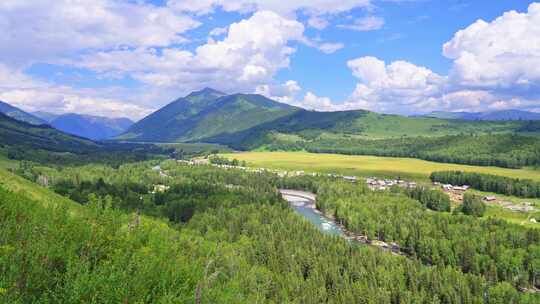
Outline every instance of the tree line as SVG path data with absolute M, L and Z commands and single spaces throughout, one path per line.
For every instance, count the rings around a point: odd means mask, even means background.
M 510 196 L 514 196 L 528 198 L 540 198 L 540 182 L 527 179 L 518 179 L 495 175 L 490 174 L 456 171 L 440 171 L 438 172 L 434 172 L 430 175 L 430 179 L 434 182 L 456 185 L 468 185 L 477 190 L 496 193 Z
M 352 155 L 370 155 L 390 157 L 407 157 L 439 162 L 486 166 L 493 166 L 509 168 L 520 168 L 526 166 L 540 166 L 540 142 L 536 138 L 510 134 L 488 135 L 478 135 L 463 134 L 438 137 L 407 137 L 384 139 L 363 139 L 351 136 L 342 135 L 330 136 L 323 136 L 308 140 L 286 141 L 281 141 L 273 137 L 265 147 L 270 150 L 298 151 L 303 150 L 315 153 L 332 153 Z

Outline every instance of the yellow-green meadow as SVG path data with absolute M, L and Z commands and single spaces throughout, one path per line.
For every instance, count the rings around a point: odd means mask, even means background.
M 226 157 L 245 161 L 252 166 L 267 168 L 289 170 L 302 170 L 307 172 L 336 173 L 364 176 L 385 176 L 409 178 L 426 180 L 432 171 L 457 170 L 493 174 L 515 178 L 540 180 L 540 171 L 531 169 L 510 169 L 495 167 L 486 167 L 432 162 L 417 159 L 368 156 L 359 156 L 332 154 L 324 154 L 300 152 L 242 152 L 222 155 Z

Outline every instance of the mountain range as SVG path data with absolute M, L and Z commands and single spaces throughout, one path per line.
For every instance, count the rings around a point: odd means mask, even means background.
M 251 94 L 235 94 L 229 95 L 213 89 L 207 88 L 176 100 L 131 126 L 126 132 L 116 138 L 123 141 L 142 142 L 203 142 L 224 144 L 238 149 L 252 149 L 264 146 L 277 141 L 290 143 L 312 141 L 328 141 L 363 138 L 368 139 L 398 138 L 424 136 L 428 137 L 463 134 L 514 133 L 538 132 L 538 125 L 523 121 L 503 121 L 494 119 L 483 121 L 456 119 L 447 116 L 439 118 L 431 117 L 409 117 L 383 114 L 362 110 L 327 112 L 310 111 L 272 100 L 261 95 Z
M 129 118 L 110 118 L 98 116 L 85 115 L 72 113 L 57 115 L 45 112 L 34 112 L 33 114 L 41 118 L 55 128 L 64 132 L 94 140 L 102 140 L 112 138 L 127 130 L 133 123 Z
M 499 110 L 501 111 L 478 112 L 447 112 L 439 111 L 430 113 L 424 116 L 445 119 L 475 120 L 505 121 L 509 121 L 520 120 L 527 121 L 540 120 L 540 113 L 531 112 L 519 110 Z
M 411 117 L 383 114 L 362 110 L 327 112 L 310 111 L 273 100 L 257 94 L 227 94 L 210 88 L 206 88 L 176 100 L 134 124 L 129 119 L 113 119 L 94 116 L 75 114 L 58 115 L 41 112 L 30 114 L 5 104 L 3 108 L 10 116 L 28 122 L 18 127 L 20 131 L 7 133 L 10 139 L 25 128 L 30 135 L 23 137 L 28 139 L 38 129 L 29 127 L 38 124 L 48 123 L 51 127 L 44 127 L 39 130 L 48 130 L 50 139 L 44 142 L 55 142 L 57 137 L 67 138 L 71 136 L 59 131 L 75 135 L 73 139 L 80 142 L 82 137 L 94 140 L 111 139 L 124 142 L 201 142 L 222 144 L 239 149 L 255 149 L 267 147 L 297 147 L 316 144 L 323 147 L 342 146 L 357 140 L 426 137 L 436 137 L 450 135 L 515 134 L 536 135 L 540 133 L 540 121 L 532 121 L 536 113 L 517 111 L 500 112 L 483 115 L 479 113 L 448 113 L 438 112 L 428 117 Z M 480 118 L 472 119 L 472 114 Z
M 86 115 L 72 113 L 62 114 L 56 114 L 40 111 L 32 113 L 28 113 L 5 102 L 0 101 L 0 113 L 19 121 L 34 125 L 43 125 L 47 124 L 63 132 L 82 137 L 94 140 L 101 140 L 113 138 L 127 130 L 133 123 L 129 118 L 110 118 L 98 116 Z

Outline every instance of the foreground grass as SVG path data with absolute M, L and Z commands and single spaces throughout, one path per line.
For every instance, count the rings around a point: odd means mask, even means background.
M 429 176 L 433 171 L 456 170 L 492 174 L 523 179 L 530 179 L 540 181 L 540 171 L 529 169 L 510 169 L 494 167 L 486 167 L 440 163 L 408 158 L 399 158 L 368 156 L 356 156 L 333 154 L 324 154 L 300 152 L 244 152 L 231 154 L 222 154 L 226 157 L 248 162 L 252 166 L 288 170 L 303 170 L 308 172 L 335 173 L 347 174 L 361 176 L 398 177 L 423 181 L 428 180 Z

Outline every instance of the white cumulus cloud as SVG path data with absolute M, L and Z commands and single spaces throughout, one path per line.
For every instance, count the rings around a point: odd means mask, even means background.
M 537 93 L 540 89 L 540 63 L 540 3 L 532 3 L 525 14 L 514 11 L 507 12 L 491 22 L 479 20 L 466 28 L 457 32 L 452 39 L 443 45 L 443 54 L 454 61 L 450 76 L 455 83 L 466 87 L 499 90 L 526 91 L 530 90 Z
M 514 11 L 507 12 L 490 22 L 479 20 L 464 29 L 457 32 L 452 39 L 443 45 L 443 55 L 454 61 L 448 76 L 441 76 L 424 67 L 420 67 L 406 61 L 397 61 L 387 64 L 383 61 L 373 57 L 363 57 L 349 61 L 348 66 L 359 81 L 348 102 L 357 108 L 365 108 L 377 111 L 408 114 L 438 110 L 465 111 L 482 111 L 518 108 L 537 111 L 540 103 L 540 23 L 540 3 L 532 3 L 527 12 L 521 13 Z
M 375 16 L 369 16 L 363 18 L 355 19 L 353 23 L 351 24 L 342 24 L 338 25 L 338 27 L 358 31 L 372 31 L 381 29 L 384 25 L 385 24 L 385 20 L 383 18 Z
M 186 40 L 182 33 L 199 26 L 199 22 L 186 15 L 178 13 L 170 8 L 154 6 L 140 2 L 105 0 L 81 1 L 59 0 L 52 1 L 44 0 L 2 0 L 0 4 L 0 50 L 3 62 L 12 65 L 23 65 L 71 54 L 76 51 L 91 49 L 107 49 L 122 46 L 136 47 L 165 46 L 175 43 L 180 43 Z
M 217 87 L 229 91 L 253 91 L 259 85 L 270 83 L 278 70 L 289 66 L 290 56 L 296 50 L 289 44 L 295 41 L 300 42 L 304 41 L 304 26 L 297 21 L 285 18 L 271 11 L 259 11 L 249 18 L 230 25 L 226 36 L 221 40 L 216 41 L 212 40 L 207 43 L 196 48 L 194 52 L 172 48 L 166 48 L 159 51 L 152 48 L 144 48 L 103 51 L 83 56 L 74 60 L 66 60 L 64 64 L 72 65 L 115 77 L 130 76 L 150 86 L 168 88 L 175 88 L 182 87 L 186 92 L 205 86 Z

